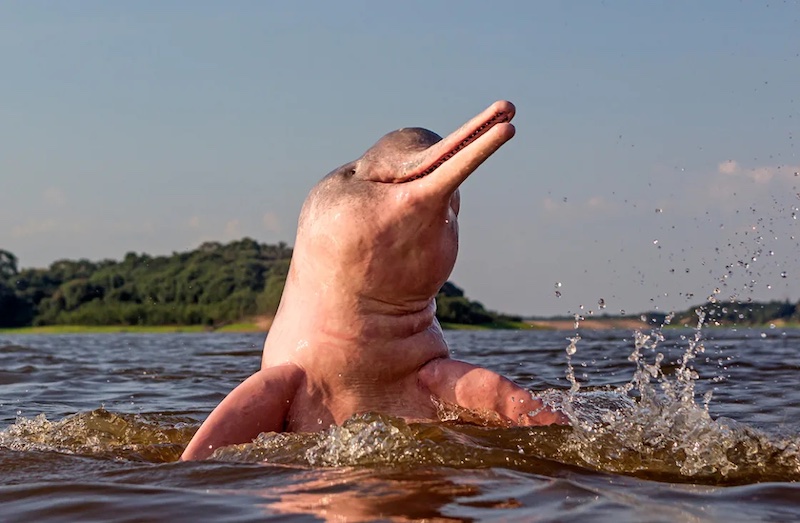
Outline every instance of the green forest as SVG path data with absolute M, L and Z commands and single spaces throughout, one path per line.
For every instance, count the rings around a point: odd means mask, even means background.
M 721 327 L 741 326 L 748 327 L 765 326 L 771 324 L 786 326 L 800 326 L 800 302 L 792 304 L 789 300 L 762 302 L 746 300 L 741 302 L 731 301 L 708 302 L 669 314 L 662 312 L 647 312 L 631 316 L 621 315 L 605 315 L 594 316 L 590 319 L 602 321 L 612 321 L 639 317 L 644 324 L 651 326 L 665 326 L 695 328 L 702 317 L 702 326 Z M 575 316 L 558 316 L 551 318 L 536 318 L 536 320 L 572 320 Z
M 707 325 L 718 326 L 745 325 L 764 325 L 777 322 L 785 324 L 800 324 L 800 303 L 792 303 L 788 301 L 781 301 L 759 302 L 746 301 L 742 302 L 708 302 L 699 307 L 692 308 L 676 316 L 682 324 L 694 325 L 698 320 L 697 310 L 704 312 L 703 323 Z
M 128 326 L 199 325 L 215 328 L 259 316 L 275 314 L 287 275 L 292 251 L 286 244 L 268 245 L 246 238 L 232 243 L 205 242 L 195 250 L 164 256 L 156 256 L 128 252 L 121 261 L 58 260 L 46 268 L 19 268 L 17 256 L 0 249 L 0 328 L 55 325 Z M 463 290 L 448 281 L 437 296 L 437 317 L 444 323 L 475 324 L 521 320 L 487 311 L 480 303 L 465 298 Z

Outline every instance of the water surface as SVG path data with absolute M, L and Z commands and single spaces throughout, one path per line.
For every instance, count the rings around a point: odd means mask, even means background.
M 466 521 L 490 520 L 515 521 L 792 521 L 800 518 L 800 330 L 714 329 L 703 333 L 675 330 L 637 335 L 628 331 L 575 331 L 494 331 L 446 333 L 455 357 L 483 365 L 508 376 L 570 413 L 576 426 L 508 429 L 464 423 L 455 412 L 443 410 L 441 423 L 410 424 L 376 413 L 354 417 L 342 426 L 317 434 L 262 434 L 254 443 L 221 449 L 207 462 L 181 463 L 176 460 L 200 422 L 231 389 L 259 367 L 263 336 L 247 334 L 127 334 L 43 336 L 0 336 L 0 521 L 260 521 L 278 519 L 349 521 L 395 520 Z M 568 358 L 569 337 L 576 352 Z

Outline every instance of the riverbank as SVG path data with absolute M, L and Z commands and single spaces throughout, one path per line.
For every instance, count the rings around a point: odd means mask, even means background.
M 584 319 L 579 321 L 579 328 L 586 330 L 600 330 L 623 329 L 631 330 L 647 328 L 649 325 L 640 319 L 631 317 L 632 318 L 594 318 Z M 533 328 L 556 330 L 575 330 L 575 320 L 571 319 L 538 319 L 525 322 Z
M 212 327 L 200 325 L 165 325 L 161 326 L 121 325 L 96 326 L 78 325 L 55 325 L 0 329 L 0 334 L 33 334 L 37 335 L 46 334 L 105 334 L 128 333 L 146 334 L 159 333 L 193 333 L 238 332 L 242 333 L 255 332 L 267 332 L 271 323 L 271 318 L 259 318 L 251 322 L 245 322 L 230 324 L 218 327 Z M 446 330 L 514 330 L 537 329 L 541 327 L 523 322 L 500 321 L 486 324 L 472 325 L 449 323 L 442 323 L 442 328 Z
M 122 333 L 145 334 L 172 333 L 247 333 L 268 332 L 271 321 L 258 320 L 254 322 L 246 322 L 224 325 L 217 328 L 199 325 L 131 326 L 120 325 L 102 326 L 67 325 L 54 325 L 5 329 L 0 329 L 0 334 L 46 335 L 71 334 L 115 334 Z M 504 321 L 474 325 L 450 323 L 441 323 L 443 330 L 575 330 L 574 320 L 539 320 L 520 322 Z M 610 330 L 614 329 L 631 330 L 647 329 L 653 326 L 637 319 L 591 319 L 579 321 L 579 330 Z M 765 325 L 746 325 L 741 328 L 779 328 L 800 328 L 800 324 L 781 322 Z M 723 328 L 706 324 L 703 328 Z
M 214 328 L 201 325 L 169 325 L 159 326 L 119 325 L 97 326 L 75 325 L 55 325 L 0 329 L 0 334 L 107 334 L 130 333 L 142 334 L 163 333 L 243 332 L 255 332 L 266 331 L 254 323 L 237 323 Z

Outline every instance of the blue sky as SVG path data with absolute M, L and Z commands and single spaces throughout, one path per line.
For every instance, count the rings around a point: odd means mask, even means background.
M 249 236 L 261 241 L 293 243 L 297 214 L 308 190 L 328 171 L 359 156 L 384 133 L 403 126 L 423 126 L 445 135 L 496 99 L 509 99 L 517 105 L 517 136 L 462 186 L 461 253 L 452 279 L 489 308 L 524 314 L 598 313 L 601 298 L 606 312 L 684 309 L 715 293 L 720 297 L 800 300 L 800 194 L 800 2 L 783 2 L 169 2 L 69 2 L 0 2 L 0 247 L 17 254 L 23 267 L 44 266 L 59 258 L 120 259 L 129 251 L 163 254 L 190 249 L 207 240 L 227 241 Z

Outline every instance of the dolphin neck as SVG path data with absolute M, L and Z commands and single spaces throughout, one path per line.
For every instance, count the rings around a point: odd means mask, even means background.
M 262 368 L 291 362 L 305 369 L 336 369 L 340 377 L 348 368 L 356 368 L 361 380 L 378 373 L 384 381 L 392 376 L 406 376 L 434 358 L 448 356 L 449 352 L 435 314 L 435 302 L 433 298 L 401 310 L 386 304 L 376 307 L 373 299 L 331 299 L 331 291 L 311 293 L 302 288 L 291 285 L 287 282 L 281 304 L 266 338 L 262 360 Z
M 434 298 L 414 299 L 390 301 L 363 295 L 332 285 L 319 284 L 309 279 L 304 281 L 290 278 L 287 285 L 272 327 L 286 328 L 290 324 L 315 326 L 315 331 L 327 338 L 365 342 L 390 341 L 398 339 L 406 339 L 434 328 L 440 328 L 435 318 L 436 307 Z M 300 310 L 303 318 L 298 324 L 296 316 Z

